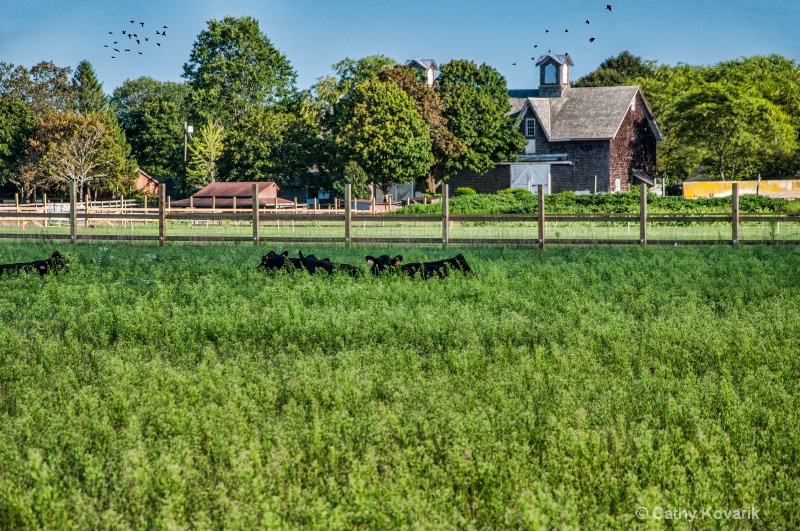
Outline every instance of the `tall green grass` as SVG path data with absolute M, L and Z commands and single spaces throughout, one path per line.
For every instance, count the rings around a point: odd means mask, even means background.
M 304 274 L 259 274 L 254 270 L 266 248 L 217 246 L 77 245 L 60 248 L 72 261 L 69 275 L 57 277 L 0 277 L 0 528 L 537 528 L 619 528 L 666 523 L 636 518 L 637 507 L 758 508 L 760 520 L 742 523 L 745 527 L 798 528 L 796 500 L 800 499 L 798 398 L 800 389 L 800 253 L 795 249 L 764 247 L 479 249 L 301 247 L 307 252 L 361 265 L 365 254 L 403 254 L 407 261 L 464 253 L 477 274 L 428 282 L 403 278 L 310 277 Z M 52 248 L 32 245 L 2 245 L 0 263 L 48 256 Z M 734 525 L 729 521 L 696 521 L 699 528 Z

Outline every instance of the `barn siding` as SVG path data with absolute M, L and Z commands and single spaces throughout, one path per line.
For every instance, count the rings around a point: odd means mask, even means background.
M 655 135 L 645 116 L 641 101 L 637 96 L 635 109 L 628 111 L 616 136 L 611 142 L 610 151 L 610 175 L 609 186 L 613 186 L 614 179 L 621 179 L 621 191 L 629 191 L 632 183 L 631 170 L 640 169 L 649 174 L 656 174 L 656 140 Z

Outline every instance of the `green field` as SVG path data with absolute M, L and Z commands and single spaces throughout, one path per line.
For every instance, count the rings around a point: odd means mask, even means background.
M 403 278 L 311 277 L 305 274 L 259 274 L 254 269 L 269 246 L 230 245 L 58 244 L 71 262 L 70 274 L 57 277 L 5 276 L 0 286 L 0 529 L 129 528 L 320 528 L 522 529 L 549 528 L 799 528 L 800 484 L 800 249 L 789 247 L 615 247 L 481 248 L 301 246 L 305 252 L 365 266 L 364 254 L 403 254 L 407 260 L 434 259 L 464 251 L 476 275 L 426 281 Z M 0 263 L 45 258 L 54 248 L 47 244 L 0 244 Z M 664 509 L 698 510 L 695 519 L 664 520 Z M 757 519 L 737 520 L 716 511 L 756 509 Z

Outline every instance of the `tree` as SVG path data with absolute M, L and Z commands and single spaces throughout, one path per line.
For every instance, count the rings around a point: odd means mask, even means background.
M 72 88 L 74 100 L 74 109 L 76 113 L 83 114 L 105 112 L 108 107 L 108 99 L 103 92 L 102 85 L 97 78 L 94 69 L 88 61 L 84 60 L 79 63 L 73 76 L 72 83 Z
M 425 175 L 420 180 L 432 195 L 447 176 L 445 170 L 446 165 L 465 156 L 467 149 L 466 143 L 455 136 L 449 128 L 449 120 L 444 116 L 445 108 L 444 103 L 437 92 L 419 79 L 411 69 L 406 67 L 397 66 L 390 69 L 385 69 L 379 72 L 378 77 L 383 81 L 393 82 L 403 90 L 415 103 L 418 113 L 428 126 L 432 145 L 433 164 Z
M 608 58 L 602 62 L 596 70 L 579 79 L 575 84 L 576 87 L 591 87 L 616 86 L 636 84 L 637 79 L 650 77 L 654 73 L 655 61 L 643 60 L 640 56 L 635 56 L 630 52 L 626 50 L 614 57 Z
M 703 148 L 708 154 L 705 158 L 712 161 L 721 180 L 729 179 L 734 180 L 740 171 L 751 176 L 764 158 L 781 154 L 796 149 L 796 133 L 787 115 L 777 106 L 764 98 L 744 93 L 729 85 L 718 83 L 708 83 L 676 100 L 668 119 L 675 135 L 681 138 L 683 144 Z
M 10 178 L 17 168 L 28 139 L 32 133 L 35 122 L 31 109 L 18 99 L 0 96 L 0 185 Z
M 394 59 L 381 55 L 371 55 L 358 60 L 346 58 L 332 66 L 335 76 L 327 76 L 319 79 L 312 89 L 322 112 L 328 115 L 332 115 L 334 111 L 333 107 L 340 99 L 348 94 L 358 85 L 365 82 L 377 79 L 380 72 L 398 65 Z
M 200 129 L 199 133 L 192 137 L 189 147 L 190 154 L 187 172 L 188 189 L 197 190 L 218 180 L 218 162 L 224 150 L 223 141 L 223 129 L 221 125 L 212 122 L 207 124 Z
M 515 126 L 514 122 L 507 114 L 510 110 L 506 80 L 495 69 L 485 64 L 478 66 L 471 61 L 454 60 L 449 63 L 442 65 L 438 82 L 438 91 L 445 105 L 443 116 L 449 120 L 449 128 L 455 136 L 466 144 L 466 153 L 461 157 L 448 160 L 444 164 L 443 175 L 451 175 L 463 169 L 468 169 L 476 173 L 485 173 L 501 160 L 514 160 L 525 145 L 525 139 Z
M 227 131 L 224 141 L 226 148 L 222 155 L 220 162 L 220 175 L 222 180 L 231 181 L 257 181 L 274 176 L 275 170 L 273 154 L 276 148 L 283 140 L 282 114 L 259 108 L 252 108 L 238 120 L 234 129 Z
M 433 163 L 432 146 L 429 129 L 417 112 L 415 104 L 407 94 L 394 83 L 372 80 L 357 85 L 350 93 L 349 98 L 342 99 L 337 105 L 333 142 L 336 154 L 337 167 L 343 169 L 348 162 L 353 161 L 368 175 L 371 183 L 380 186 L 385 193 L 393 183 L 408 182 L 426 174 Z
M 115 90 L 111 100 L 112 106 L 119 122 L 131 146 L 133 156 L 147 173 L 156 176 L 176 176 L 182 174 L 183 162 L 183 134 L 182 125 L 188 114 L 187 106 L 190 89 L 186 83 L 163 82 L 147 77 L 141 77 L 134 80 L 127 80 Z
M 116 184 L 126 177 L 132 166 L 124 159 L 124 149 L 120 144 L 113 127 L 104 121 L 103 115 L 93 113 L 85 115 L 52 113 L 39 123 L 40 131 L 39 139 L 46 146 L 40 162 L 42 172 L 57 186 L 63 186 L 71 183 L 75 184 L 79 200 L 83 201 L 84 193 L 88 184 L 94 181 L 105 181 Z
M 221 20 L 211 19 L 206 30 L 200 33 L 192 49 L 189 61 L 184 66 L 184 76 L 192 88 L 192 108 L 204 122 L 216 118 L 231 132 L 230 125 L 256 110 L 263 109 L 287 97 L 293 92 L 296 79 L 296 74 L 286 57 L 274 47 L 266 35 L 260 31 L 257 20 L 250 17 L 235 18 L 229 16 Z

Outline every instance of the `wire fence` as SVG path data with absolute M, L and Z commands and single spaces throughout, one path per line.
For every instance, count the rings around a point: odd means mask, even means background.
M 341 209 L 272 209 L 257 201 L 255 188 L 251 207 L 235 209 L 170 208 L 162 186 L 158 204 L 145 206 L 124 202 L 116 204 L 83 206 L 75 201 L 74 189 L 70 191 L 70 202 L 64 205 L 19 205 L 0 207 L 0 239 L 30 239 L 77 242 L 101 240 L 174 242 L 248 242 L 258 245 L 263 242 L 359 243 L 432 244 L 442 246 L 468 244 L 494 244 L 544 247 L 553 244 L 693 245 L 720 244 L 800 244 L 800 213 L 760 214 L 739 214 L 739 188 L 734 183 L 731 213 L 697 215 L 648 213 L 646 189 L 642 187 L 639 214 L 546 214 L 543 193 L 540 188 L 537 214 L 492 215 L 450 214 L 446 184 L 443 194 L 441 215 L 408 215 L 391 213 L 364 213 L 350 197 L 349 186 Z

